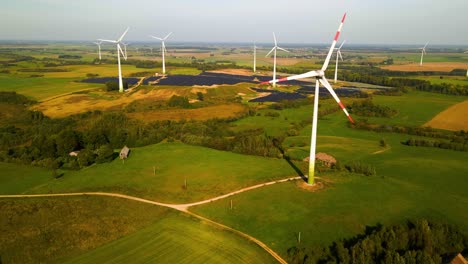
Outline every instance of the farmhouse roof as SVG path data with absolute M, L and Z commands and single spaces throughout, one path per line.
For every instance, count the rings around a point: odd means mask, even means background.
M 460 252 L 450 263 L 451 264 L 467 264 L 468 262 L 463 256 Z

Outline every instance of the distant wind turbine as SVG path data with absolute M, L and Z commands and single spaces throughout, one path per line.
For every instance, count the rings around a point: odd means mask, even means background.
M 346 17 L 346 12 L 341 21 L 341 23 L 337 31 L 324 63 L 320 70 L 316 70 L 310 71 L 305 73 L 284 78 L 278 80 L 274 80 L 261 83 L 261 84 L 265 84 L 307 78 L 315 78 L 316 84 L 315 88 L 314 105 L 311 141 L 310 154 L 309 167 L 308 184 L 314 184 L 315 156 L 316 148 L 317 126 L 318 109 L 319 91 L 320 84 L 322 84 L 331 94 L 348 118 L 351 123 L 355 123 L 347 111 L 345 107 L 336 94 L 328 81 L 325 76 L 325 72 L 328 66 L 333 52 L 337 42 Z
M 98 51 L 99 59 L 101 62 L 101 46 L 102 42 L 100 41 L 98 42 L 92 42 L 97 45 L 98 45 Z
M 423 56 L 428 53 L 426 53 L 426 48 L 428 44 L 427 42 L 424 47 L 420 48 L 421 50 L 421 55 L 420 66 L 422 66 L 423 62 Z
M 126 61 L 128 57 L 127 52 L 127 46 L 131 44 L 129 43 L 123 43 L 122 41 L 122 43 L 124 46 L 124 55 L 125 53 L 124 57 Z
M 256 70 L 256 53 L 257 47 L 255 41 L 254 43 L 254 47 L 253 45 L 254 51 L 254 56 L 253 71 L 255 74 Z
M 343 62 L 343 58 L 341 53 L 341 49 L 346 41 L 343 41 L 339 48 L 335 48 L 336 52 L 337 50 L 336 61 L 335 74 L 334 79 L 334 83 L 337 83 L 338 65 L 339 57 Z
M 274 43 L 275 45 L 272 49 L 266 56 L 267 58 L 273 51 L 274 53 L 274 62 L 273 73 L 273 77 L 272 82 L 274 87 L 276 87 L 276 71 L 277 51 L 278 49 L 286 52 L 290 52 L 282 48 L 277 45 L 277 41 L 275 33 L 273 32 Z
M 155 39 L 161 40 L 162 46 L 161 45 L 162 53 L 162 60 L 163 74 L 167 73 L 166 72 L 165 65 L 165 52 L 167 51 L 166 49 L 165 42 L 172 33 L 171 31 L 170 33 L 163 38 L 156 37 L 154 36 L 149 36 Z
M 123 85 L 121 69 L 120 57 L 121 53 L 125 60 L 127 59 L 126 55 L 123 51 L 120 45 L 121 44 L 124 37 L 127 33 L 129 29 L 128 27 L 126 30 L 121 36 L 118 40 L 109 40 L 99 39 L 99 41 L 104 42 L 106 42 L 116 44 L 117 50 L 118 65 L 119 81 L 119 92 L 123 93 Z

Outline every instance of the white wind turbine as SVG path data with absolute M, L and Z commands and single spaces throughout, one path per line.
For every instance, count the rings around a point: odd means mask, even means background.
M 274 80 L 261 83 L 262 84 L 273 83 L 306 78 L 310 78 L 314 77 L 316 80 L 315 92 L 314 101 L 314 107 L 312 127 L 310 154 L 309 167 L 308 184 L 314 184 L 315 155 L 316 148 L 316 144 L 317 122 L 318 111 L 319 89 L 320 83 L 328 90 L 344 112 L 348 118 L 351 123 L 355 123 L 347 111 L 345 107 L 336 94 L 328 81 L 325 76 L 325 71 L 329 64 L 330 60 L 338 39 L 346 17 L 346 12 L 341 21 L 341 23 L 337 31 L 325 61 L 321 69 L 319 70 L 310 71 L 306 73 L 292 76 L 284 78 L 278 80 Z
M 277 45 L 277 41 L 275 33 L 273 32 L 274 41 L 275 45 L 272 49 L 265 57 L 268 57 L 273 51 L 274 53 L 274 61 L 273 74 L 273 78 L 271 82 L 272 84 L 273 82 L 273 86 L 276 87 L 276 64 L 277 58 L 276 60 L 277 55 L 277 51 L 278 49 L 286 52 L 290 52 L 282 48 Z
M 92 42 L 97 45 L 98 45 L 98 50 L 99 60 L 101 60 L 101 47 L 102 41 L 98 41 L 100 42 Z
M 121 53 L 126 61 L 126 55 L 123 51 L 120 45 L 121 44 L 124 37 L 127 33 L 129 29 L 128 27 L 126 30 L 121 36 L 118 40 L 109 40 L 99 39 L 99 41 L 104 42 L 106 42 L 116 44 L 117 48 L 118 67 L 119 79 L 119 92 L 123 93 L 123 85 L 121 69 L 120 57 Z
M 253 45 L 254 51 L 254 56 L 253 69 L 254 74 L 256 71 L 256 53 L 258 46 L 257 48 L 255 41 L 254 43 L 254 47 Z
M 337 52 L 336 59 L 336 63 L 334 79 L 334 83 L 337 83 L 338 65 L 338 62 L 340 58 L 343 62 L 343 58 L 341 53 L 341 49 L 344 44 L 347 41 L 343 41 L 339 48 L 335 48 L 335 49 Z
M 130 43 L 126 43 L 122 42 L 122 43 L 124 46 L 124 55 L 125 53 L 124 57 L 126 61 L 128 57 L 127 52 L 127 46 L 131 44 Z
M 170 33 L 163 38 L 156 37 L 154 36 L 149 36 L 155 39 L 157 39 L 161 41 L 162 45 L 161 47 L 162 51 L 162 60 L 163 74 L 167 73 L 166 72 L 165 67 L 165 52 L 167 51 L 165 46 L 165 42 L 172 33 L 171 31 Z
M 428 44 L 427 42 L 424 47 L 420 48 L 421 50 L 421 55 L 420 66 L 422 66 L 423 62 L 423 56 L 428 53 L 426 53 L 426 48 Z

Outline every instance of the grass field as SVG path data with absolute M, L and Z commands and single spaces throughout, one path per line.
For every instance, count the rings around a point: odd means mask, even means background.
M 64 263 L 178 263 L 275 263 L 275 261 L 271 256 L 258 246 L 226 231 L 219 230 L 207 224 L 186 216 L 172 214 L 171 216 L 160 219 L 154 224 L 133 234 L 103 246 Z
M 293 183 L 286 183 L 244 193 L 233 198 L 235 210 L 229 210 L 229 200 L 222 200 L 193 208 L 195 212 L 245 232 L 258 238 L 284 256 L 288 248 L 297 245 L 297 233 L 301 232 L 301 246 L 316 244 L 325 245 L 335 240 L 353 236 L 363 231 L 366 225 L 385 224 L 402 222 L 409 218 L 425 217 L 447 221 L 460 227 L 464 232 L 468 232 L 468 226 L 465 220 L 467 216 L 465 209 L 468 205 L 468 196 L 466 192 L 467 169 L 466 164 L 468 153 L 430 148 L 419 148 L 404 146 L 400 142 L 410 137 L 406 135 L 366 132 L 347 128 L 346 121 L 341 119 L 341 113 L 337 113 L 319 121 L 319 132 L 317 151 L 325 151 L 343 162 L 359 161 L 376 166 L 377 177 L 370 177 L 346 174 L 319 173 L 316 175 L 326 179 L 325 189 L 312 193 L 299 188 Z M 389 145 L 385 151 L 374 153 L 373 149 L 379 149 L 378 140 L 384 137 Z M 304 128 L 303 133 L 310 133 L 310 126 Z M 357 147 L 353 144 L 362 145 L 362 149 Z
M 169 209 L 116 198 L 102 197 L 58 197 L 52 198 L 0 199 L 2 214 L 0 221 L 0 253 L 3 263 L 147 263 L 251 263 L 275 263 L 270 255 L 257 246 L 229 232 L 220 230 L 208 224 Z
M 130 158 L 123 163 L 118 159 L 106 164 L 95 165 L 77 172 L 66 172 L 64 176 L 57 180 L 51 181 L 47 184 L 30 191 L 36 193 L 90 191 L 100 191 L 115 192 L 138 196 L 158 201 L 172 203 L 193 202 L 214 197 L 249 186 L 259 183 L 297 175 L 285 160 L 242 155 L 178 143 L 163 143 L 145 147 L 132 149 Z M 187 178 L 188 189 L 184 189 L 184 182 Z M 154 175 L 153 167 L 157 168 Z
M 429 126 L 434 128 L 457 131 L 462 130 L 468 131 L 468 99 L 462 102 L 452 106 L 442 112 L 429 121 L 423 126 Z
M 439 113 L 451 106 L 468 99 L 467 97 L 461 96 L 442 95 L 442 94 L 422 92 L 411 92 L 402 96 L 374 96 L 373 99 L 374 103 L 392 108 L 398 110 L 399 113 L 394 117 L 390 118 L 368 118 L 369 122 L 381 124 L 396 124 L 412 126 L 419 126 L 423 125 Z
M 1 74 L 0 75 L 0 91 L 14 91 L 39 101 L 49 98 L 57 96 L 62 94 L 75 92 L 77 91 L 94 89 L 103 87 L 103 84 L 94 84 L 77 82 L 72 78 L 45 78 L 41 77 L 37 78 L 21 77 L 17 77 Z
M 439 84 L 446 83 L 458 85 L 468 85 L 468 77 L 454 76 L 443 76 L 442 80 L 440 77 L 441 76 L 414 76 L 415 79 L 418 79 L 430 81 L 433 84 Z
M 422 66 L 418 62 L 407 64 L 402 64 L 398 65 L 398 64 L 380 67 L 384 69 L 395 71 L 415 72 L 422 71 L 432 71 L 449 72 L 455 69 L 466 69 L 467 65 L 467 62 L 433 62 L 428 59 L 427 62 L 425 61 Z
M 103 197 L 61 197 L 53 198 L 0 199 L 0 206 L 2 213 L 0 220 L 0 252 L 3 263 L 54 263 L 73 256 L 77 256 L 83 253 L 135 232 L 140 229 L 150 225 L 154 225 L 158 220 L 167 216 L 172 216 L 176 214 L 167 209 L 125 200 Z
M 42 168 L 27 166 L 21 166 L 16 164 L 6 163 L 0 162 L 0 194 L 19 194 L 52 180 L 53 179 L 51 171 Z

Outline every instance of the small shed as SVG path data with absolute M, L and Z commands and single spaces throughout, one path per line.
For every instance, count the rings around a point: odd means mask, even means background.
M 460 252 L 450 263 L 451 264 L 467 264 L 468 262 L 463 256 Z
M 69 156 L 77 157 L 80 151 L 73 151 L 69 153 Z
M 120 155 L 120 159 L 127 159 L 129 154 L 130 150 L 127 146 L 124 146 L 120 152 L 119 157 Z

